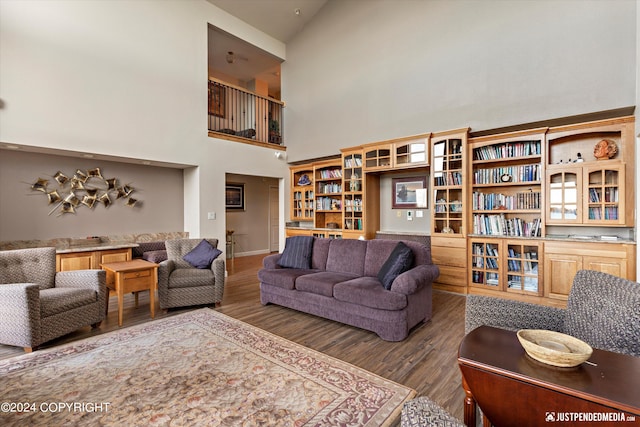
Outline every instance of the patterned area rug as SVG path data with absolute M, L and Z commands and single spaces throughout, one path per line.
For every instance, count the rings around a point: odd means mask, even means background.
M 0 403 L 0 426 L 115 425 L 144 426 L 387 426 L 397 421 L 404 401 L 416 395 L 413 390 L 341 361 L 304 347 L 209 309 L 201 309 L 56 347 L 0 361 Z

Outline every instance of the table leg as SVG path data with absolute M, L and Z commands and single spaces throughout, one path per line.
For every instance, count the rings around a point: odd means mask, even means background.
M 118 300 L 118 322 L 119 326 L 122 326 L 123 318 L 123 310 L 124 288 L 124 273 L 116 273 L 116 285 Z
M 476 402 L 468 386 L 464 377 L 462 379 L 462 386 L 464 390 L 465 394 L 464 407 L 464 421 L 465 425 L 470 426 L 476 426 Z
M 157 280 L 157 269 L 155 268 L 151 270 L 153 271 L 153 273 L 151 277 L 150 290 L 149 289 L 150 295 L 150 302 L 151 318 L 155 318 L 155 295 Z

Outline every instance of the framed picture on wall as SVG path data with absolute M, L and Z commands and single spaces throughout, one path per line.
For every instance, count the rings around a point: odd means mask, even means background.
M 231 210 L 245 210 L 244 189 L 244 184 L 235 184 L 229 183 L 226 184 L 225 197 L 225 205 L 226 209 Z
M 225 98 L 226 94 L 225 87 L 219 84 L 214 82 L 210 82 L 209 87 L 209 114 L 219 117 L 224 118 L 225 116 Z
M 414 177 L 392 178 L 392 209 L 399 209 L 427 208 L 427 202 L 426 198 L 427 190 L 426 176 Z

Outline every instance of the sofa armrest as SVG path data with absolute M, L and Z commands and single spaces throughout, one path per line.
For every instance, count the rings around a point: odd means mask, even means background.
M 224 285 L 225 281 L 225 262 L 224 258 L 219 257 L 213 260 L 211 265 L 211 269 L 214 274 L 216 285 L 220 284 Z
M 33 342 L 39 342 L 41 325 L 40 320 L 40 311 L 39 286 L 34 283 L 19 283 L 17 284 L 1 284 L 0 287 L 0 316 L 5 327 L 0 330 L 0 342 L 7 344 L 26 347 L 31 347 Z
M 279 254 L 272 254 L 267 256 L 263 258 L 263 267 L 266 269 L 276 269 L 281 268 L 278 264 L 278 262 L 282 254 L 278 253 Z
M 512 300 L 476 295 L 467 295 L 465 314 L 465 334 L 482 325 L 486 325 L 514 331 L 521 329 L 542 329 L 563 332 L 566 310 L 558 308 Z
M 176 267 L 174 260 L 165 260 L 159 264 L 158 271 L 157 269 L 158 275 L 158 292 L 166 292 L 168 289 L 168 280 L 170 275 Z
M 423 287 L 431 284 L 439 275 L 439 269 L 436 265 L 430 264 L 421 264 L 399 275 L 393 282 L 390 291 L 408 295 L 414 293 Z

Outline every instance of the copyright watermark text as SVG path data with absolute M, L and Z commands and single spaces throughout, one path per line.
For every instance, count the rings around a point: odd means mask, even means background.
M 5 413 L 15 413 L 38 412 L 54 413 L 67 412 L 71 412 L 75 413 L 80 412 L 88 413 L 97 412 L 108 412 L 111 402 L 0 402 L 0 414 Z

